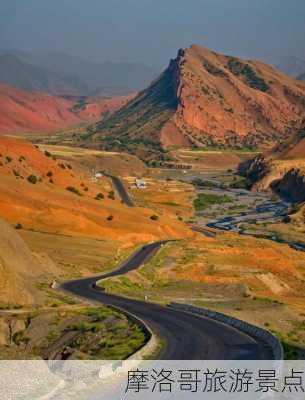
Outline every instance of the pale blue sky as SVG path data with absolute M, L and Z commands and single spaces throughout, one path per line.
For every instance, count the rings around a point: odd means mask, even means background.
M 246 57 L 271 59 L 280 55 L 292 55 L 305 58 L 305 0 L 144 0 L 0 0 L 0 48 L 9 48 L 45 51 L 60 51 L 97 60 L 124 61 L 141 61 L 157 67 L 167 64 L 169 58 L 175 56 L 177 49 L 195 43 L 220 51 Z

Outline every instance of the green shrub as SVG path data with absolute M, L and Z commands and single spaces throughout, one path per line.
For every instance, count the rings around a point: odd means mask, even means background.
M 259 90 L 263 92 L 267 92 L 269 90 L 269 86 L 265 81 L 265 80 L 256 74 L 256 73 L 249 64 L 245 64 L 240 62 L 239 60 L 234 58 L 230 58 L 228 65 L 229 70 L 236 76 L 240 75 L 244 76 L 248 85 L 249 86 L 254 89 Z
M 216 204 L 220 204 L 229 203 L 233 201 L 232 198 L 226 195 L 220 195 L 210 194 L 200 193 L 196 199 L 194 201 L 194 206 L 196 210 L 197 211 L 201 211 L 207 208 L 212 205 Z
M 212 64 L 206 60 L 203 63 L 203 65 L 207 72 L 208 72 L 212 75 L 220 77 L 226 77 L 226 73 L 221 69 L 217 67 L 218 66 Z
M 29 175 L 27 178 L 28 182 L 32 184 L 36 184 L 38 180 L 38 178 L 34 175 Z
M 150 218 L 151 220 L 156 221 L 160 218 L 156 215 L 152 215 Z
M 95 200 L 100 200 L 104 199 L 104 194 L 103 193 L 99 193 L 95 196 Z
M 108 194 L 108 198 L 114 200 L 115 200 L 115 195 L 114 191 L 111 190 Z
M 114 219 L 113 215 L 109 215 L 107 218 L 108 221 L 112 221 Z
M 15 225 L 15 229 L 18 230 L 22 229 L 22 224 L 18 223 Z
M 82 195 L 77 188 L 76 188 L 72 186 L 68 186 L 67 188 L 66 186 L 66 190 L 67 190 L 79 196 L 83 196 Z

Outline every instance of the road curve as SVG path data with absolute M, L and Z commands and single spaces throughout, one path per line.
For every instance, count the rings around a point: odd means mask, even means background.
M 128 260 L 124 262 L 114 271 L 103 275 L 65 282 L 61 285 L 61 289 L 90 301 L 96 302 L 116 307 L 142 320 L 161 338 L 163 345 L 158 358 L 166 360 L 195 360 L 213 359 L 218 360 L 233 359 L 272 359 L 271 351 L 262 343 L 242 332 L 224 324 L 205 317 L 201 317 L 148 302 L 129 299 L 109 294 L 95 288 L 95 284 L 98 280 L 120 275 L 137 268 L 144 263 L 156 253 L 165 242 L 160 241 L 145 245 L 133 254 Z
M 135 206 L 134 203 L 129 195 L 129 194 L 125 188 L 125 187 L 122 181 L 117 177 L 109 174 L 105 174 L 112 180 L 113 185 L 120 197 L 123 203 L 129 207 L 133 207 Z

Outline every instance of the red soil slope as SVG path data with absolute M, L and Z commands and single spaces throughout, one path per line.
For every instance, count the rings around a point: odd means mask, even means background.
M 27 92 L 5 85 L 0 85 L 0 133 L 12 133 L 17 134 L 25 132 L 51 132 L 63 128 L 79 124 L 85 121 L 94 121 L 101 118 L 105 114 L 113 112 L 125 104 L 133 96 L 123 96 L 111 98 L 75 99 L 70 99 L 54 96 L 40 92 Z

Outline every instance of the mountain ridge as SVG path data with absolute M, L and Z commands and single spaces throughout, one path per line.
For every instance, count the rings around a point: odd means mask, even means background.
M 72 56 L 68 54 L 55 52 L 47 53 L 33 53 L 15 50 L 0 50 L 0 82 L 11 85 L 24 90 L 34 90 L 45 91 L 57 95 L 101 95 L 105 96 L 120 95 L 125 95 L 142 89 L 149 84 L 156 75 L 154 69 L 142 63 L 136 62 L 131 63 L 123 62 L 98 62 L 87 60 L 77 56 Z
M 168 68 L 146 89 L 124 107 L 107 119 L 88 128 L 87 141 L 91 141 L 102 148 L 129 151 L 144 157 L 162 157 L 162 151 L 172 146 L 195 147 L 221 145 L 237 147 L 271 148 L 278 139 L 286 137 L 294 129 L 298 128 L 305 111 L 305 84 L 286 76 L 270 66 L 259 61 L 243 60 L 235 57 L 219 54 L 197 45 L 193 45 L 187 49 L 180 49 L 176 58 L 170 61 Z M 148 151 L 143 153 L 143 144 L 148 147 Z M 136 145 L 141 148 L 136 150 Z

